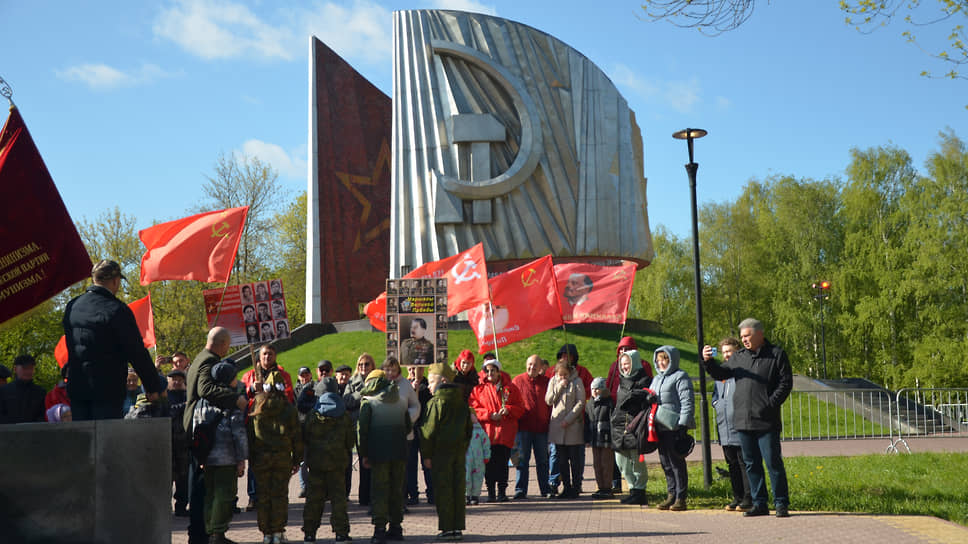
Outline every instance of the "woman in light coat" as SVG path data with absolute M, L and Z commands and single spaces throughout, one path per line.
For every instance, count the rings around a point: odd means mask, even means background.
M 564 488 L 560 498 L 569 499 L 578 498 L 583 469 L 581 465 L 581 454 L 584 447 L 584 425 L 583 420 L 585 401 L 584 385 L 576 370 L 563 360 L 555 366 L 555 376 L 550 380 L 544 401 L 552 408 L 548 434 L 549 442 L 555 444 L 558 449 L 557 466 L 555 472 L 561 474 Z

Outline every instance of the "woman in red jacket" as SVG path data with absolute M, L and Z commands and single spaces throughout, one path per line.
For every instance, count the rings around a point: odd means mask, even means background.
M 474 388 L 470 396 L 469 402 L 491 443 L 491 458 L 485 469 L 485 484 L 487 488 L 489 502 L 505 502 L 509 500 L 506 493 L 509 473 L 508 464 L 511 449 L 513 448 L 517 431 L 517 420 L 525 411 L 520 393 L 513 384 L 510 376 L 503 371 L 497 359 L 484 361 L 483 368 L 486 379 Z

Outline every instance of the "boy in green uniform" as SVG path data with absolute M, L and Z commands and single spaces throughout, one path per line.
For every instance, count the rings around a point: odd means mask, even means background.
M 248 434 L 250 449 L 251 467 L 255 475 L 256 485 L 259 490 L 259 500 L 257 504 L 257 517 L 259 530 L 264 534 L 263 544 L 278 544 L 285 541 L 285 530 L 288 514 L 288 483 L 290 478 L 298 469 L 303 456 L 303 447 L 297 411 L 285 395 L 285 382 L 281 373 L 273 371 L 265 379 L 262 393 L 256 396 L 248 423 Z
M 406 399 L 400 396 L 397 386 L 387 378 L 382 370 L 373 370 L 368 374 L 363 388 L 360 393 L 363 398 L 358 423 L 358 449 L 363 466 L 371 470 L 371 502 L 374 533 L 370 543 L 381 544 L 389 540 L 403 540 L 402 522 L 403 518 L 403 491 L 407 454 L 407 436 L 411 428 Z
M 425 466 L 430 469 L 435 491 L 435 502 L 438 518 L 438 540 L 460 540 L 465 526 L 465 455 L 472 433 L 471 412 L 463 397 L 462 387 L 452 383 L 456 373 L 448 365 L 437 363 L 428 368 L 429 387 L 433 396 L 427 403 L 425 418 L 421 431 L 420 447 Z
M 315 542 L 327 499 L 332 503 L 331 525 L 338 542 L 348 541 L 350 529 L 345 488 L 345 468 L 350 460 L 350 450 L 354 447 L 356 438 L 355 429 L 341 397 L 337 392 L 337 384 L 334 378 L 326 377 L 315 385 L 316 404 L 306 416 L 303 428 L 303 437 L 308 474 L 307 495 L 303 513 L 305 542 Z

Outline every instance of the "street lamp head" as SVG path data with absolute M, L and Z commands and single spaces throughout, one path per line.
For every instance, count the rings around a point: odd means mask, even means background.
M 687 128 L 673 133 L 673 138 L 683 140 L 689 140 L 701 138 L 707 135 L 708 133 L 705 129 Z

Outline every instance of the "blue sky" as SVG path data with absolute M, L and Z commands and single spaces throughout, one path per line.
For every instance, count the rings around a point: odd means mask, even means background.
M 116 206 L 137 218 L 139 227 L 183 216 L 204 197 L 201 189 L 220 152 L 243 152 L 273 164 L 292 196 L 306 188 L 309 35 L 314 33 L 388 94 L 392 87 L 391 12 L 398 9 L 443 8 L 482 11 L 528 24 L 555 36 L 589 57 L 611 77 L 636 113 L 644 136 L 650 221 L 684 237 L 691 236 L 686 143 L 670 138 L 674 131 L 691 126 L 707 129 L 710 135 L 696 143 L 699 203 L 733 200 L 749 180 L 787 174 L 814 179 L 842 177 L 851 149 L 894 144 L 908 151 L 918 166 L 938 147 L 938 132 L 948 127 L 968 139 L 968 82 L 920 78 L 922 69 L 944 70 L 900 35 L 905 28 L 896 24 L 864 36 L 846 25 L 835 1 L 758 3 L 752 18 L 740 29 L 715 37 L 644 18 L 637 2 L 417 0 L 413 2 L 325 1 L 290 3 L 245 0 L 72 2 L 36 0 L 0 3 L 1 75 L 7 81 L 73 218 L 91 220 Z M 927 44 L 941 44 L 949 29 L 942 26 L 921 29 Z

